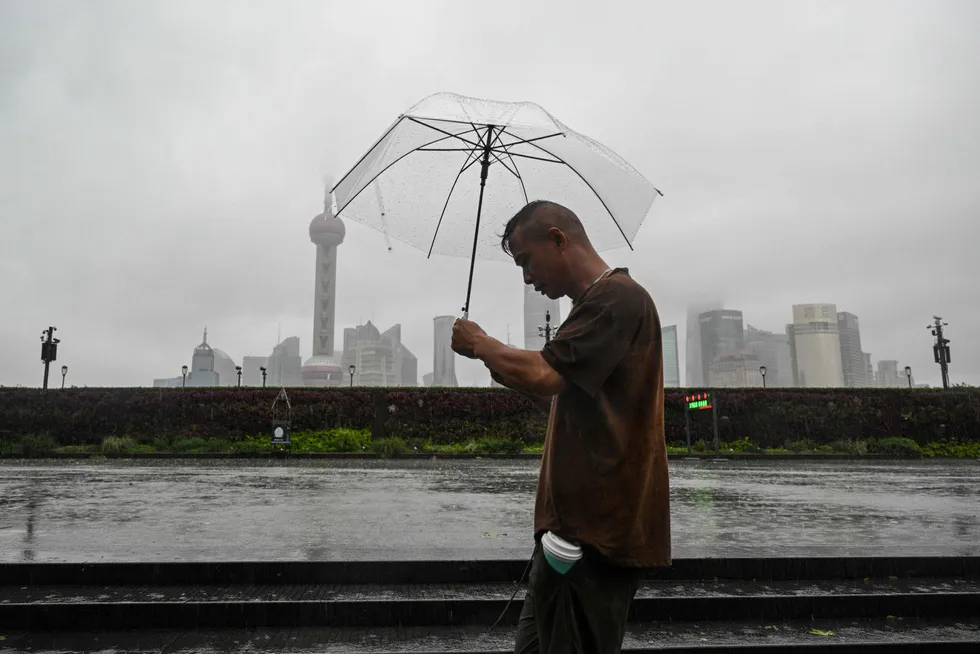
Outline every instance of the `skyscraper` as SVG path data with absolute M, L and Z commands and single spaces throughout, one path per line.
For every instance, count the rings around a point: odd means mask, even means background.
M 677 335 L 677 325 L 670 325 L 662 328 L 664 387 L 680 387 L 680 374 Z
M 451 348 L 453 327 L 456 317 L 451 315 L 434 317 L 434 354 L 432 386 L 454 387 L 458 386 L 455 370 L 455 354 Z
M 417 358 L 401 343 L 401 324 L 396 324 L 383 333 L 369 320 L 366 324 L 344 329 L 344 344 L 341 365 L 343 369 L 348 370 L 354 365 L 354 375 L 353 384 L 360 386 L 415 386 L 417 382 Z
M 866 372 L 867 387 L 872 387 L 876 386 L 876 381 L 873 364 L 872 363 L 872 358 L 870 353 L 862 353 Z
M 714 358 L 708 365 L 708 386 L 712 388 L 734 388 L 757 387 L 762 386 L 762 378 L 760 370 L 761 363 L 757 355 L 748 351 L 743 352 L 722 354 Z
M 205 327 L 202 343 L 195 348 L 192 357 L 192 363 L 186 382 L 186 387 L 211 387 L 219 385 L 219 376 L 214 369 L 215 358 L 213 348 L 207 343 L 207 330 Z
M 792 328 L 799 385 L 803 387 L 842 387 L 844 383 L 841 360 L 841 349 L 836 307 L 833 303 L 793 305 L 793 323 Z
M 342 220 L 333 214 L 331 204 L 330 185 L 328 181 L 325 196 L 323 212 L 314 217 L 309 226 L 309 237 L 316 247 L 316 257 L 313 326 L 313 356 L 302 366 L 302 376 L 305 386 L 334 386 L 343 384 L 343 371 L 334 351 L 336 282 L 337 278 L 337 247 L 344 241 L 346 229 Z
M 705 385 L 706 381 L 701 352 L 701 337 L 699 317 L 703 312 L 722 308 L 722 302 L 718 299 L 690 304 L 687 311 L 685 338 L 685 378 L 684 385 L 688 388 L 694 388 Z
M 838 312 L 837 317 L 843 378 L 845 387 L 863 387 L 868 386 L 865 358 L 861 346 L 861 342 L 858 317 L 852 313 L 844 312 Z
M 524 349 L 536 351 L 543 349 L 545 342 L 545 338 L 538 328 L 546 325 L 546 313 L 550 311 L 550 323 L 554 332 L 561 323 L 559 301 L 551 299 L 535 290 L 532 285 L 524 285 Z
M 788 387 L 793 385 L 793 376 L 790 346 L 788 336 L 758 329 L 748 324 L 745 331 L 745 347 L 747 351 L 753 353 L 758 359 L 758 365 L 763 365 L 767 367 L 766 382 L 766 387 Z
M 701 377 L 705 382 L 709 382 L 709 364 L 717 358 L 729 354 L 741 354 L 744 350 L 744 333 L 742 312 L 737 310 L 720 309 L 701 313 L 698 318 L 700 334 L 700 354 L 702 365 Z
M 284 386 L 289 387 L 298 387 L 304 385 L 302 373 L 302 360 L 300 356 L 300 342 L 298 337 L 292 336 L 284 339 L 274 347 L 272 353 L 268 358 L 267 375 L 267 385 L 274 387 Z

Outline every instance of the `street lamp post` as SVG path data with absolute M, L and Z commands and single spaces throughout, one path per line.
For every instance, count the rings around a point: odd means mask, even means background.
M 350 384 L 351 389 L 353 385 L 354 374 L 357 367 L 353 364 L 351 364 L 350 366 L 349 364 Z
M 908 381 L 908 386 L 911 390 L 912 384 L 911 380 L 912 370 L 910 366 L 905 366 L 904 371 L 907 377 Z
M 41 355 L 41 359 L 44 364 L 43 389 L 48 389 L 49 364 L 57 359 L 57 346 L 61 339 L 54 338 L 53 335 L 57 328 L 50 325 L 48 329 L 43 331 L 41 337 L 42 344 Z
M 760 373 L 762 377 L 763 387 L 765 390 L 766 386 L 766 380 L 767 368 L 765 365 L 761 365 L 759 369 Z
M 181 369 L 183 379 L 182 380 L 182 388 L 187 386 L 186 385 L 186 377 L 188 372 L 188 368 L 185 364 Z
M 238 388 L 241 388 L 242 370 L 242 366 L 236 366 Z
M 546 343 L 549 343 L 552 335 L 552 329 L 550 321 L 550 310 L 546 310 L 545 319 L 545 325 L 538 327 L 540 334 L 544 336 Z
M 68 367 L 64 364 L 61 369 L 62 377 L 62 383 L 61 388 L 64 389 L 65 387 L 65 381 L 68 370 Z
M 262 377 L 262 387 L 265 388 L 266 386 L 266 381 L 267 371 L 266 367 L 262 366 L 260 369 Z
M 927 327 L 936 338 L 936 341 L 933 347 L 935 362 L 940 365 L 942 375 L 943 387 L 948 390 L 949 384 L 948 365 L 951 361 L 949 344 L 951 341 L 943 336 L 943 327 L 949 324 L 942 321 L 942 317 L 934 316 L 934 324 Z

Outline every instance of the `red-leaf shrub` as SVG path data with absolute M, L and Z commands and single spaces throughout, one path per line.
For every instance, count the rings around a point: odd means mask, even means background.
M 820 445 L 844 439 L 910 438 L 921 444 L 955 437 L 961 441 L 980 441 L 980 389 L 964 388 L 947 391 L 915 389 L 719 389 L 714 392 L 721 440 L 730 442 L 746 437 L 764 447 L 781 447 L 786 441 L 809 440 Z M 233 439 L 268 431 L 276 389 L 149 389 L 145 388 L 48 390 L 0 387 L 0 439 L 16 439 L 28 434 L 49 433 L 61 444 L 97 443 L 107 436 L 130 436 L 145 444 L 157 438 L 191 437 Z M 293 430 L 315 430 L 341 426 L 373 429 L 374 434 L 405 438 L 431 438 L 434 443 L 456 442 L 481 437 L 501 437 L 533 443 L 542 441 L 547 416 L 516 393 L 502 389 L 358 388 L 289 389 Z M 684 390 L 669 389 L 665 399 L 666 435 L 669 442 L 685 441 Z M 692 441 L 713 439 L 711 411 L 691 411 Z

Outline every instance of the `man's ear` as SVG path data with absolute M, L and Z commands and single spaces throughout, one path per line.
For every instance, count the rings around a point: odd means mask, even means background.
M 568 237 L 562 230 L 553 226 L 548 229 L 548 239 L 557 246 L 559 250 L 564 250 L 568 244 Z

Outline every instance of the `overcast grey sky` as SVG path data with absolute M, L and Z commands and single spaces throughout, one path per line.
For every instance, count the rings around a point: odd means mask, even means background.
M 663 324 L 683 323 L 685 306 L 700 296 L 720 296 L 755 326 L 782 332 L 794 303 L 829 302 L 860 317 L 865 352 L 913 366 L 917 381 L 939 383 L 926 326 L 937 312 L 950 322 L 953 380 L 980 384 L 980 123 L 980 3 L 966 1 L 728 2 L 432 2 L 0 0 L 0 385 L 40 385 L 39 335 L 51 323 L 63 340 L 57 365 L 69 365 L 69 383 L 81 385 L 151 385 L 153 377 L 178 376 L 207 324 L 212 343 L 240 362 L 243 354 L 268 355 L 281 322 L 283 335 L 299 335 L 304 359 L 311 352 L 314 252 L 306 228 L 322 204 L 322 177 L 342 175 L 403 110 L 435 91 L 539 103 L 566 124 L 616 150 L 664 192 L 640 231 L 635 249 L 607 252 L 609 263 L 627 266 L 658 302 Z M 396 242 L 388 254 L 382 236 L 350 221 L 339 255 L 337 330 L 371 318 L 383 329 L 401 321 L 404 340 L 419 358 L 419 375 L 432 369 L 432 316 L 459 313 L 465 291 L 466 260 L 431 258 Z M 472 317 L 498 338 L 521 336 L 522 280 L 512 265 L 480 262 L 476 273 Z M 482 364 L 459 360 L 460 383 L 488 384 Z

